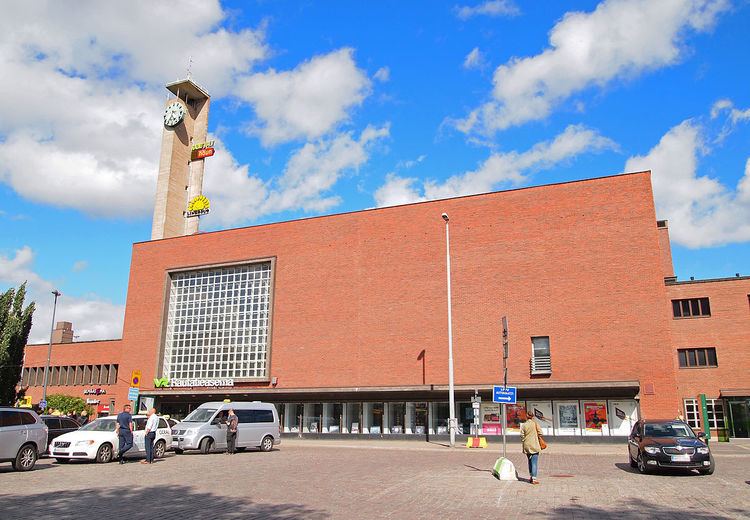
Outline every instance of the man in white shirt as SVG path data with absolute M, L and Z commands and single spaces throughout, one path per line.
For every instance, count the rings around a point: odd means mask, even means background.
M 145 438 L 146 460 L 142 461 L 143 464 L 153 464 L 153 448 L 159 421 L 155 408 L 151 408 L 147 414 L 147 420 L 145 428 Z

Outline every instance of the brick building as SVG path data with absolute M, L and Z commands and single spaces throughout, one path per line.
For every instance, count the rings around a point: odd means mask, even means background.
M 286 433 L 416 435 L 447 432 L 448 338 L 444 211 L 450 216 L 453 339 L 458 427 L 468 433 L 471 416 L 470 396 L 482 395 L 483 432 L 499 433 L 502 423 L 497 406 L 490 403 L 491 385 L 501 382 L 501 316 L 508 316 L 510 335 L 509 384 L 518 387 L 521 405 L 538 410 L 547 435 L 625 436 L 636 417 L 685 417 L 695 423 L 696 395 L 704 392 L 710 399 L 713 427 L 732 429 L 732 435 L 748 436 L 750 278 L 681 282 L 674 280 L 666 221 L 656 222 L 649 172 L 644 172 L 134 243 L 122 340 L 54 344 L 51 366 L 77 366 L 61 385 L 61 369 L 53 369 L 49 393 L 107 390 L 101 405 L 120 407 L 126 398 L 132 370 L 142 371 L 141 400 L 180 417 L 202 402 L 220 399 L 272 401 L 277 404 Z M 39 371 L 46 359 L 46 345 L 28 347 L 23 380 L 35 402 L 40 398 Z M 519 409 L 509 406 L 506 424 L 513 433 Z

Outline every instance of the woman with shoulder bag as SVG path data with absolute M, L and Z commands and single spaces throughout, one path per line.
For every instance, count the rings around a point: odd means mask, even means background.
M 534 419 L 534 415 L 532 411 L 526 411 L 526 420 L 521 426 L 521 430 L 520 434 L 523 452 L 527 455 L 530 477 L 529 482 L 532 484 L 541 484 L 537 478 L 538 462 L 539 455 L 547 446 L 542 437 L 542 433 L 541 429 Z

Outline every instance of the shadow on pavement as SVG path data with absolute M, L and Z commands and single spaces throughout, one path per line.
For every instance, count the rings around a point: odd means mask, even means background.
M 55 469 L 57 465 L 51 464 L 40 464 L 41 460 L 38 460 L 34 468 L 31 472 L 35 472 L 37 471 L 51 469 Z M 17 473 L 17 471 L 13 469 L 12 465 L 9 463 L 2 463 L 0 466 L 0 474 L 11 473 Z
M 0 518 L 16 518 L 55 519 L 88 516 L 95 518 L 116 517 L 132 519 L 149 519 L 175 517 L 190 518 L 223 519 L 270 518 L 283 520 L 300 519 L 316 520 L 330 517 L 325 511 L 312 509 L 300 504 L 283 503 L 279 504 L 258 503 L 249 498 L 241 498 L 222 496 L 201 492 L 186 486 L 154 486 L 150 487 L 123 487 L 104 489 L 71 490 L 51 496 L 47 493 L 8 495 L 0 495 Z
M 672 468 L 662 468 L 655 473 L 651 473 L 643 476 L 650 476 L 685 477 L 698 476 L 697 471 L 688 469 Z M 615 463 L 614 465 L 619 469 L 628 473 L 640 474 L 637 468 L 633 468 L 627 463 Z
M 735 508 L 726 509 L 734 516 L 726 516 L 715 513 L 704 513 L 691 510 L 688 514 L 684 509 L 679 509 L 635 498 L 618 502 L 618 511 L 615 516 L 619 520 L 626 520 L 650 518 L 678 518 L 703 519 L 728 519 L 733 518 L 737 515 L 741 516 L 746 514 L 746 510 Z M 569 519 L 574 518 L 613 518 L 612 504 L 607 507 L 592 506 L 577 504 L 572 504 L 536 512 L 540 517 Z
M 485 469 L 477 468 L 477 467 L 465 464 L 463 465 L 467 468 L 468 468 L 473 471 L 480 472 L 486 472 L 492 474 L 492 470 L 490 469 Z

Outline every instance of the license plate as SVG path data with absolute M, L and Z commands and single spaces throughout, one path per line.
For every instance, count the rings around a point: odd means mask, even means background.
M 671 461 L 674 462 L 690 462 L 691 458 L 690 455 L 684 454 L 680 455 L 672 455 L 671 457 Z

